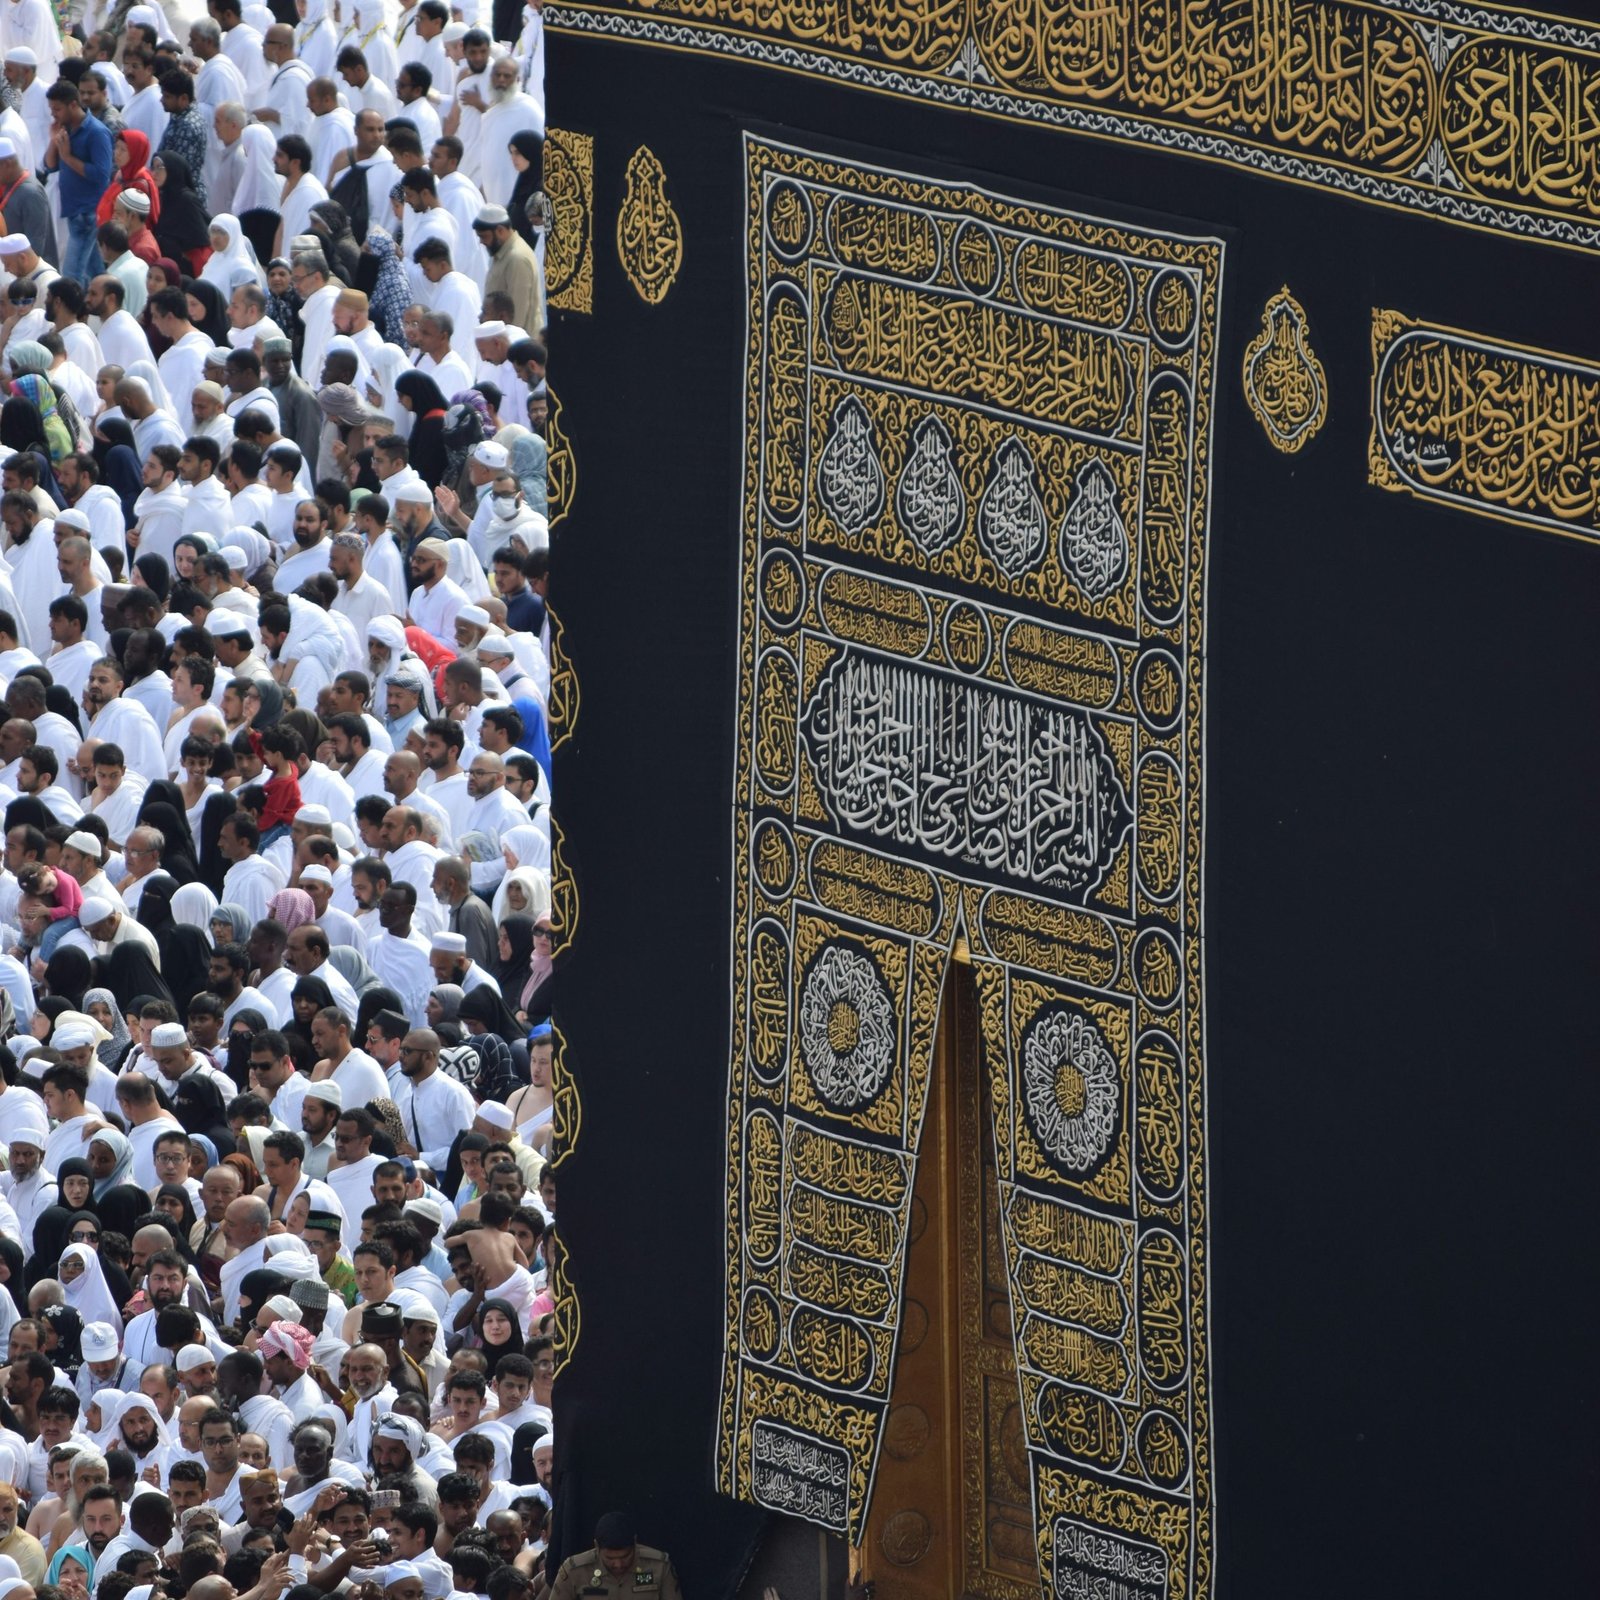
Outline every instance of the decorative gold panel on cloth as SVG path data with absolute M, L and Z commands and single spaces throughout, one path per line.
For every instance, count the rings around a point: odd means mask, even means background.
M 759 63 L 870 90 L 1180 154 L 1398 209 L 1420 211 L 1462 225 L 1590 250 L 1600 249 L 1600 187 L 1595 180 L 1595 150 L 1600 138 L 1600 31 L 1578 20 L 1444 0 L 1093 0 L 869 0 L 849 5 L 800 0 L 559 0 L 546 14 L 556 29 Z
M 734 943 L 727 1194 L 727 1350 L 717 1453 L 721 1489 L 861 1541 L 894 1373 L 916 1169 L 945 969 L 958 936 L 971 951 L 998 1169 L 996 1200 L 1041 1574 L 1050 1592 L 1196 1598 L 1210 1592 L 1211 1494 L 1201 930 L 1203 604 L 1221 244 L 1087 217 L 747 138 L 748 331 L 733 891 Z
M 1592 540 L 1600 539 L 1600 365 L 1374 309 L 1372 333 L 1372 430 L 1369 452 L 1369 480 L 1378 486 L 1467 511 Z

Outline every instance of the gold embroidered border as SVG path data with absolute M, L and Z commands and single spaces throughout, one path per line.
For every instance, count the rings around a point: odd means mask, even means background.
M 1542 242 L 1600 251 L 1600 187 L 1594 183 L 1594 149 L 1600 137 L 1600 32 L 1578 20 L 1442 0 L 1385 5 L 1354 0 L 1260 0 L 1251 4 L 1082 5 L 1081 0 L 947 0 L 820 7 L 797 0 L 561 0 L 546 12 L 552 28 L 774 66 L 899 96 L 1176 152 L 1485 230 L 1517 232 Z
M 1588 540 L 1600 539 L 1600 365 L 1374 309 L 1372 335 L 1372 429 L 1369 440 L 1369 478 L 1376 486 L 1479 514 Z
M 1201 931 L 1203 597 L 1222 247 L 797 150 L 746 135 L 748 319 L 732 893 L 732 1017 L 726 1206 L 728 1352 L 719 1414 L 718 1479 L 722 1491 L 861 1540 L 899 1340 L 910 1199 L 946 966 L 958 936 L 969 944 L 995 1116 L 1024 1441 L 1038 1507 L 1050 1473 L 1096 1491 L 1035 1529 L 1047 1592 L 1100 1583 L 1096 1539 L 1132 1503 L 1155 1525 L 1167 1600 L 1209 1595 L 1212 1539 Z
M 545 270 L 547 301 L 551 308 L 591 314 L 593 307 L 594 143 L 594 136 L 553 128 L 547 132 L 543 155 L 545 191 L 552 207 L 552 223 L 546 243 Z

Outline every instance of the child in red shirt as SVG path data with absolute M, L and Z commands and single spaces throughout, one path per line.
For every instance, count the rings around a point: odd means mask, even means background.
M 293 729 L 275 727 L 251 736 L 251 743 L 270 775 L 265 784 L 265 802 L 260 820 L 261 845 L 264 849 L 286 834 L 302 804 L 299 786 L 297 760 L 303 749 L 302 739 Z

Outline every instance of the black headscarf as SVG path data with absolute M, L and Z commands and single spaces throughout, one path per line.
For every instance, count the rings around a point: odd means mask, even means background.
M 172 1228 L 178 1250 L 188 1258 L 192 1259 L 192 1250 L 189 1242 L 191 1233 L 198 1221 L 189 1190 L 181 1184 L 161 1184 L 157 1192 L 156 1200 L 171 1199 L 179 1201 L 182 1209 L 180 1219 Z M 152 1208 L 159 1211 L 159 1205 Z
M 54 1276 L 61 1255 L 68 1246 L 71 1227 L 74 1217 L 84 1214 L 65 1204 L 57 1204 L 40 1211 L 35 1219 L 33 1233 L 33 1251 L 27 1263 L 24 1276 L 28 1291 L 41 1280 Z
M 504 930 L 511 952 L 510 960 L 497 960 L 495 976 L 502 993 L 520 997 L 529 980 L 534 950 L 534 934 L 535 919 L 527 913 L 515 913 L 503 919 L 499 927 Z
M 188 1006 L 195 995 L 206 990 L 211 946 L 205 934 L 197 927 L 178 923 L 173 916 L 171 901 L 180 886 L 172 875 L 163 870 L 146 878 L 140 895 L 137 920 L 155 936 L 160 956 L 160 968 L 182 1016 L 187 1016 Z
M 49 686 L 46 691 L 46 702 L 47 710 L 63 718 L 81 734 L 82 728 L 80 709 L 70 690 L 63 684 L 57 683 Z
M 312 999 L 319 1011 L 336 1004 L 333 995 L 327 983 L 319 978 L 307 976 L 297 978 L 291 990 L 291 1002 L 296 999 Z M 310 1023 L 300 1024 L 291 1007 L 291 1019 L 281 1030 L 288 1036 L 301 1038 L 310 1046 Z
M 499 1035 L 508 1042 L 524 1036 L 527 1030 L 517 1020 L 500 993 L 487 983 L 483 983 L 466 992 L 457 1010 L 457 1015 L 463 1022 L 471 1020 L 483 1023 L 489 1033 Z
M 172 572 L 166 559 L 157 552 L 147 552 L 135 558 L 134 565 L 143 582 L 144 586 L 164 602 L 169 598 L 172 587 Z
M 512 135 L 507 143 L 530 163 L 528 169 L 518 174 L 506 208 L 516 232 L 533 248 L 537 248 L 537 236 L 528 213 L 528 203 L 543 187 L 542 164 L 543 140 L 530 130 L 522 130 Z
M 369 1026 L 373 1018 L 379 1011 L 390 1010 L 406 1015 L 406 1006 L 396 991 L 381 984 L 375 984 L 359 994 L 358 1007 L 352 1038 L 359 1047 L 363 1048 Z
M 225 349 L 229 347 L 229 327 L 226 301 L 219 288 L 211 282 L 195 277 L 186 277 L 181 281 L 184 292 L 201 303 L 205 313 L 202 319 L 194 320 L 194 325 L 216 345 Z
M 533 1462 L 534 1449 L 537 1443 L 548 1431 L 544 1424 L 537 1422 L 525 1422 L 517 1427 L 513 1435 L 510 1456 L 510 1481 L 515 1484 L 533 1484 L 538 1481 Z
M 484 1340 L 483 1349 L 488 1361 L 491 1374 L 497 1361 L 507 1354 L 524 1354 L 524 1340 L 520 1319 L 517 1311 L 508 1300 L 501 1299 L 488 1299 L 483 1302 L 475 1319 L 475 1328 L 481 1341 L 483 1317 L 490 1311 L 499 1311 L 509 1320 L 511 1331 L 510 1337 L 505 1344 L 491 1346 Z
M 234 1013 L 226 1037 L 227 1058 L 224 1069 L 242 1093 L 249 1089 L 249 1058 L 255 1036 L 273 1026 L 258 1009 L 246 1007 Z
M 177 261 L 190 252 L 209 246 L 209 214 L 195 189 L 194 178 L 186 159 L 170 150 L 157 152 L 166 168 L 166 178 L 160 189 L 161 203 L 159 220 L 153 230 L 163 254 Z
M 83 950 L 74 946 L 60 945 L 55 949 L 46 966 L 45 983 L 50 993 L 69 999 L 74 1010 L 81 1010 L 84 992 L 94 985 L 92 960 Z M 123 997 L 121 993 L 114 990 L 120 1002 Z
M 101 470 L 101 481 L 118 495 L 123 511 L 125 525 L 131 528 L 136 520 L 135 505 L 144 488 L 131 425 L 123 418 L 100 418 L 94 425 L 95 438 L 92 452 Z
M 193 839 L 181 793 L 171 780 L 158 780 L 150 785 L 141 801 L 136 823 L 153 827 L 162 833 L 164 842 L 160 869 L 171 876 L 176 887 L 200 879 L 200 868 L 195 856 Z
M 130 1183 L 125 1183 L 108 1190 L 95 1201 L 95 1210 L 101 1220 L 104 1229 L 120 1233 L 131 1239 L 139 1222 L 150 1210 L 150 1196 L 146 1191 Z M 102 1269 L 108 1271 L 112 1263 L 102 1260 Z
M 223 858 L 219 846 L 221 827 L 237 808 L 236 795 L 230 790 L 211 794 L 206 800 L 201 814 L 200 863 L 200 880 L 220 898 L 226 872 L 230 864 Z
M 24 1280 L 25 1260 L 19 1241 L 0 1235 L 0 1261 L 6 1273 L 5 1288 L 16 1307 L 19 1315 L 27 1316 L 27 1292 Z
M 56 818 L 40 800 L 30 795 L 20 795 L 6 806 L 4 824 L 7 831 L 17 826 L 26 825 L 33 826 L 43 830 L 55 824 Z
M 81 1350 L 82 1318 L 74 1308 L 65 1304 L 46 1307 L 40 1311 L 39 1317 L 56 1335 L 57 1343 L 55 1348 L 47 1352 L 51 1360 L 70 1376 L 75 1377 L 84 1360 Z M 102 1261 L 101 1265 L 110 1289 L 109 1262 Z M 119 1299 L 119 1306 L 125 1302 Z
M 253 731 L 263 731 L 276 725 L 284 715 L 284 695 L 282 687 L 273 680 L 264 678 L 252 680 L 262 707 L 251 720 L 250 726 Z
M 94 1174 L 86 1157 L 66 1157 L 59 1162 L 56 1174 L 58 1186 L 62 1186 L 70 1178 L 86 1178 L 90 1183 L 89 1199 L 83 1207 L 71 1210 L 74 1217 L 90 1212 L 93 1205 Z M 62 1204 L 68 1204 L 63 1186 L 57 1189 Z M 64 1240 L 61 1248 L 64 1249 L 71 1240 Z
M 202 1134 L 216 1141 L 216 1130 L 221 1129 L 229 1140 L 229 1151 L 233 1148 L 226 1115 L 226 1105 L 221 1091 L 214 1079 L 206 1075 L 195 1073 L 184 1077 L 173 1092 L 173 1113 L 185 1131 L 192 1135 Z
M 395 393 L 412 401 L 413 421 L 408 441 L 410 465 L 430 488 L 438 488 L 445 480 L 448 453 L 444 441 L 444 414 L 448 409 L 448 400 L 431 376 L 412 369 L 401 373 L 395 383 Z
M 20 396 L 14 396 L 4 400 L 0 408 L 0 443 L 13 451 L 39 450 L 48 456 L 48 443 L 43 420 L 38 408 L 32 401 Z
M 354 286 L 360 263 L 360 247 L 353 234 L 348 214 L 340 202 L 330 199 L 314 204 L 310 210 L 310 230 L 323 240 L 323 250 L 335 277 L 347 286 Z M 308 381 L 315 385 L 320 382 L 320 373 L 307 375 Z
M 173 1002 L 172 992 L 143 944 L 130 940 L 114 947 L 103 963 L 102 986 L 107 987 L 126 1011 L 126 1002 L 131 996 L 144 994 L 155 999 Z

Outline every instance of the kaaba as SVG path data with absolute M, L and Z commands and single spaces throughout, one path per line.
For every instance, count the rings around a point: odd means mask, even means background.
M 1584 1395 L 1594 1309 L 1595 980 L 1597 651 L 1600 591 L 1600 29 L 1581 17 L 1430 0 L 565 0 L 548 6 L 553 602 L 560 619 L 558 1134 L 561 1231 L 555 1561 L 587 1548 L 601 1513 L 624 1510 L 697 1600 L 757 1594 L 1156 1600 L 1563 1595 L 1591 1589 L 1600 1456 Z

